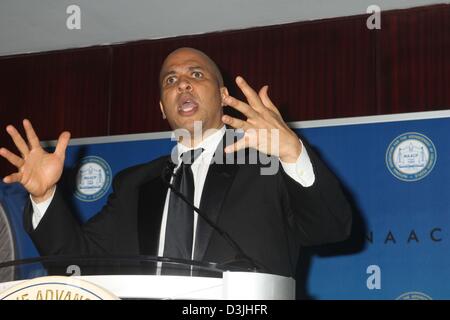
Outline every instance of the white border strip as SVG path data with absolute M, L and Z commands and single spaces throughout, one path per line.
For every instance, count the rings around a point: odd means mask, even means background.
M 450 118 L 450 110 L 431 111 L 395 114 L 389 115 L 383 115 L 356 117 L 352 117 L 332 119 L 317 120 L 290 122 L 287 124 L 294 129 L 298 129 L 324 127 L 336 126 L 353 125 L 388 122 L 405 121 L 444 118 Z M 69 145 L 73 146 L 77 145 L 94 144 L 111 143 L 131 141 L 136 141 L 160 139 L 167 139 L 172 137 L 172 131 L 162 131 L 164 132 L 119 135 L 95 137 L 71 139 Z M 56 140 L 42 142 L 43 147 L 56 147 Z
M 82 138 L 71 139 L 69 144 L 70 146 L 90 144 L 96 144 L 111 143 L 131 141 L 136 141 L 151 140 L 172 138 L 172 131 L 163 131 L 163 132 L 132 134 L 105 136 L 96 137 Z M 42 144 L 45 147 L 55 147 L 57 140 L 53 140 L 49 141 L 43 141 Z
M 374 123 L 419 120 L 429 119 L 446 118 L 450 117 L 450 110 L 440 110 L 438 111 L 430 111 L 420 112 L 404 113 L 388 115 L 365 116 L 361 117 L 352 117 L 332 119 L 316 120 L 307 121 L 289 122 L 288 125 L 292 128 L 297 129 L 304 128 L 327 127 L 332 126 L 355 125 Z

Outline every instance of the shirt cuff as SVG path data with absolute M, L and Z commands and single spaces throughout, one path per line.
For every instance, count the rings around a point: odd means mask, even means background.
M 304 187 L 309 187 L 313 185 L 315 181 L 315 176 L 312 164 L 306 149 L 300 139 L 300 141 L 302 146 L 302 150 L 296 162 L 294 163 L 287 163 L 280 160 L 283 168 L 287 175 L 289 176 Z
M 33 209 L 32 220 L 32 225 L 34 230 L 36 229 L 39 223 L 42 219 L 49 206 L 53 199 L 56 190 L 56 186 L 50 198 L 44 201 L 39 203 L 35 203 L 32 198 L 30 194 L 30 198 Z

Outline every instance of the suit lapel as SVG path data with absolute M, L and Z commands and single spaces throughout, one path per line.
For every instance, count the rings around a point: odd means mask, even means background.
M 158 248 L 160 232 L 163 210 L 168 189 L 162 180 L 160 175 L 169 158 L 167 158 L 155 167 L 153 177 L 148 181 L 141 185 L 139 189 L 138 212 L 138 232 L 139 238 L 140 254 L 147 255 L 158 255 Z
M 238 168 L 236 164 L 236 159 L 234 159 L 235 154 L 225 155 L 223 151 L 224 147 L 225 135 L 223 140 L 219 145 L 213 158 L 214 159 L 218 159 L 222 158 L 222 164 L 212 163 L 209 168 L 203 189 L 200 205 L 200 209 L 204 212 L 213 223 L 217 223 L 220 215 L 224 200 L 225 200 L 229 189 L 233 181 Z M 199 216 L 197 223 L 195 249 L 194 256 L 194 260 L 203 260 L 205 254 L 214 230 L 206 221 Z

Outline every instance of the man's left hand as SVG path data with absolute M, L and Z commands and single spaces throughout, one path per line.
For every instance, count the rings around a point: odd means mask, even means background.
M 239 111 L 247 117 L 245 121 L 225 115 L 222 117 L 222 121 L 236 129 L 242 129 L 245 133 L 243 138 L 225 148 L 225 152 L 230 153 L 249 147 L 254 148 L 269 155 L 277 156 L 284 162 L 291 163 L 296 162 L 302 150 L 302 146 L 298 137 L 287 125 L 284 121 L 277 107 L 273 104 L 268 95 L 268 85 L 263 86 L 258 93 L 252 89 L 242 77 L 238 76 L 236 79 L 236 83 L 246 97 L 248 104 L 228 95 L 223 101 L 228 105 Z M 272 135 L 272 130 L 277 130 L 279 135 Z M 266 134 L 260 134 L 261 130 L 266 130 Z M 272 141 L 273 137 L 278 137 L 278 141 Z

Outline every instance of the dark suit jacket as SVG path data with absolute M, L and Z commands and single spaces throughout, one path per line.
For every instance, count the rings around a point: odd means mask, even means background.
M 314 168 L 316 179 L 312 187 L 304 188 L 288 176 L 281 167 L 275 175 L 260 175 L 261 164 L 211 164 L 205 182 L 200 208 L 238 243 L 246 253 L 266 268 L 265 272 L 294 277 L 300 247 L 340 241 L 349 236 L 351 225 L 351 209 L 336 179 L 308 146 L 308 152 Z M 79 224 L 68 208 L 58 188 L 51 204 L 37 228 L 33 230 L 31 223 L 32 208 L 30 203 L 26 206 L 24 224 L 41 255 L 72 254 L 130 254 L 157 255 L 162 215 L 166 196 L 168 190 L 160 176 L 170 157 L 163 157 L 147 163 L 129 168 L 117 174 L 113 181 L 113 192 L 109 197 L 107 203 L 100 212 L 83 225 Z M 223 263 L 234 259 L 236 252 L 220 235 L 199 218 L 195 254 L 195 260 Z

